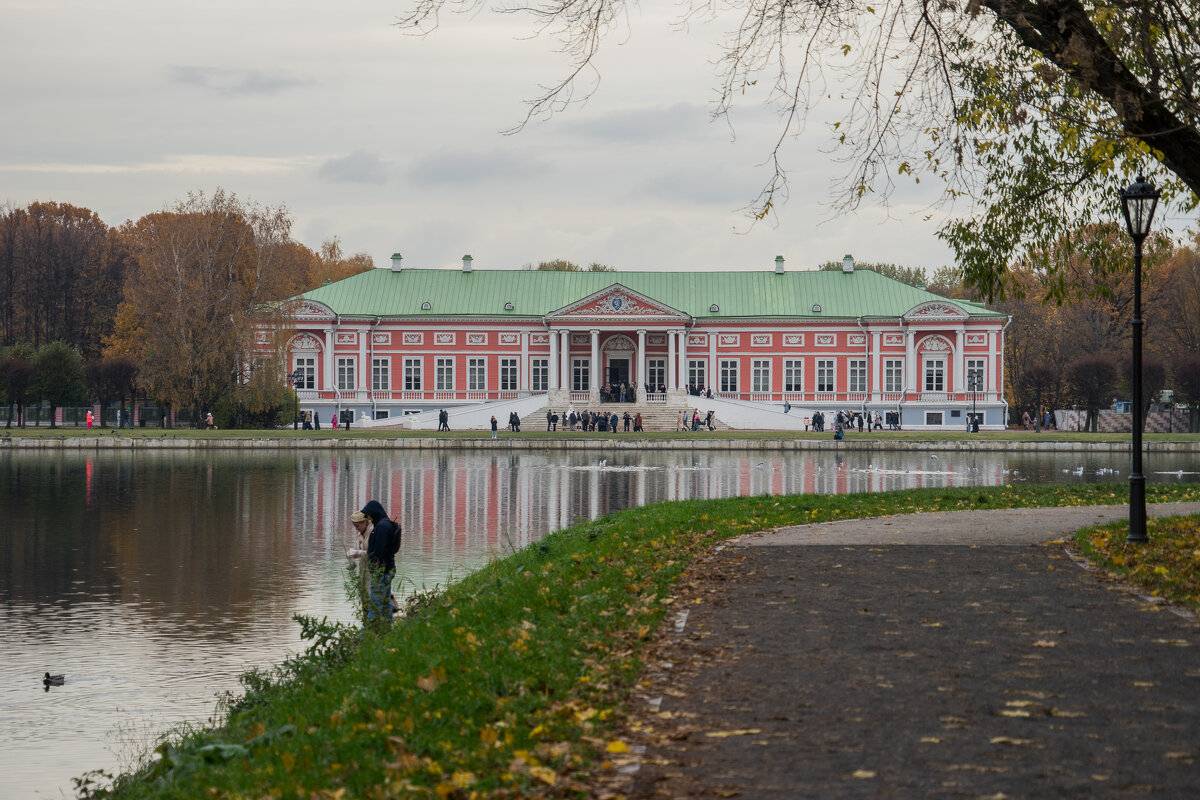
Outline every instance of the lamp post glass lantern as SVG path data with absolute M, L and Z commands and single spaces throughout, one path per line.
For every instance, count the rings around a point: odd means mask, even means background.
M 1154 213 L 1161 193 L 1140 174 L 1136 181 L 1121 193 L 1121 205 L 1128 232 L 1134 242 L 1134 302 L 1132 324 L 1132 469 L 1130 477 L 1129 533 L 1126 540 L 1132 543 L 1147 542 L 1145 498 L 1145 478 L 1142 467 L 1142 431 L 1143 421 L 1142 368 L 1141 266 L 1143 241 L 1149 233 Z
M 296 384 L 303 378 L 303 374 L 298 368 L 286 376 L 293 390 L 294 410 L 293 429 L 298 431 L 299 413 L 299 408 L 298 399 L 295 393 Z

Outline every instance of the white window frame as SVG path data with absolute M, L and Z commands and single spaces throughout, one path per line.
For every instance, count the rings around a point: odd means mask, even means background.
M 823 393 L 832 393 L 836 391 L 836 361 L 833 359 L 818 359 L 816 362 L 816 392 Z
M 515 357 L 501 357 L 499 360 L 499 378 L 500 382 L 499 391 L 517 391 L 519 387 L 519 359 Z
M 884 361 L 884 391 L 888 393 L 900 393 L 904 391 L 904 359 L 888 359 Z
M 571 390 L 577 392 L 590 391 L 591 385 L 591 362 L 590 357 L 576 357 L 571 359 Z
M 487 391 L 487 362 L 486 358 L 480 357 L 471 357 L 467 359 L 468 382 L 467 391 Z
M 945 377 L 946 363 L 945 357 L 925 357 L 923 367 L 923 384 L 925 392 L 946 392 L 946 387 Z
M 803 359 L 785 359 L 783 363 L 784 373 L 784 392 L 795 393 L 799 393 L 803 391 Z
M 666 359 L 662 358 L 650 358 L 646 359 L 647 369 L 646 383 L 647 381 L 651 387 L 651 391 L 656 392 L 659 385 L 666 385 Z
M 848 359 L 847 363 L 848 371 L 848 382 L 847 391 L 850 393 L 867 393 L 867 361 L 864 359 Z
M 688 364 L 688 383 L 700 389 L 706 388 L 708 386 L 706 377 L 707 373 L 707 359 L 689 359 Z
M 983 392 L 987 391 L 986 378 L 986 359 L 982 358 L 970 358 L 966 360 L 966 383 L 964 387 L 965 391 Z
M 454 376 L 455 366 L 453 357 L 435 357 L 435 391 L 454 391 Z
M 315 388 L 316 382 L 316 358 L 311 356 L 299 356 L 294 358 L 294 372 L 299 374 L 293 385 L 294 389 L 307 390 L 311 390 Z
M 423 391 L 423 358 L 419 357 L 404 357 L 404 391 Z
M 533 358 L 530 363 L 531 373 L 531 391 L 538 392 L 544 392 L 549 390 L 549 358 Z
M 390 370 L 390 357 L 372 357 L 372 391 L 390 391 L 391 387 Z
M 751 362 L 751 391 L 754 393 L 771 393 L 771 359 L 753 359 Z
M 356 357 L 350 356 L 338 356 L 336 359 L 337 380 L 336 387 L 339 391 L 352 391 L 356 389 Z
M 721 359 L 719 363 L 720 376 L 719 391 L 723 393 L 733 394 L 738 392 L 738 375 L 740 359 Z

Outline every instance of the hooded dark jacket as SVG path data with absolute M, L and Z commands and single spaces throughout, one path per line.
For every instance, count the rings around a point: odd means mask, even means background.
M 360 510 L 373 521 L 374 527 L 368 539 L 367 548 L 368 565 L 374 568 L 381 568 L 385 572 L 395 572 L 395 555 L 399 548 L 401 539 L 401 530 L 399 525 L 391 520 L 382 506 L 377 500 L 371 500 Z

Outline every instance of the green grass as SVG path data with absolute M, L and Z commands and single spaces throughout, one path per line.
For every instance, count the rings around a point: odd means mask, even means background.
M 1128 524 L 1113 524 L 1078 531 L 1075 536 L 1076 543 L 1087 558 L 1148 594 L 1200 610 L 1200 515 L 1146 520 L 1149 543 L 1131 544 L 1126 542 Z
M 556 533 L 507 558 L 495 562 L 421 602 L 412 615 L 382 635 L 366 634 L 347 664 L 319 658 L 297 670 L 291 680 L 264 684 L 232 710 L 221 729 L 182 735 L 159 750 L 167 757 L 152 769 L 119 780 L 115 796 L 133 798 L 441 797 L 446 798 L 584 797 L 606 754 L 624 748 L 611 734 L 639 675 L 644 644 L 674 607 L 674 583 L 696 555 L 729 536 L 783 525 L 936 510 L 1126 503 L 1129 489 L 1119 484 L 909 490 L 880 494 L 767 496 L 667 503 L 624 511 Z M 1200 485 L 1147 485 L 1150 501 L 1200 500 Z

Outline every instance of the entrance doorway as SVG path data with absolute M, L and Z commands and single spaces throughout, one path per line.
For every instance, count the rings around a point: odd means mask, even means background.
M 629 368 L 629 359 L 625 358 L 610 358 L 608 364 L 608 383 L 615 387 L 619 387 L 622 382 L 628 383 L 630 379 Z

